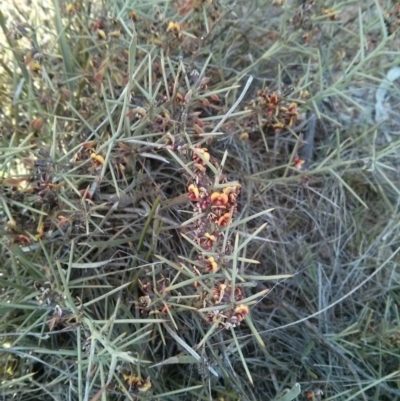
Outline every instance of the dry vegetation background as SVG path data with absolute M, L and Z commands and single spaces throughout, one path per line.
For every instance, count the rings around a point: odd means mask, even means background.
M 0 376 L 1 400 L 301 400 L 400 400 L 399 231 L 399 87 L 396 82 L 399 60 L 400 2 L 386 0 L 344 1 L 226 0 L 30 1 L 2 3 L 0 75 L 1 132 L 0 141 Z

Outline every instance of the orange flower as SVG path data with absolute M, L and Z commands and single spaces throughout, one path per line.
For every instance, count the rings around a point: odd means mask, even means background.
M 243 141 L 247 141 L 249 138 L 249 134 L 246 132 L 242 132 L 240 135 L 240 139 Z
M 143 379 L 139 376 L 123 374 L 123 378 L 127 384 L 131 387 L 136 388 L 141 392 L 145 392 L 149 390 L 151 387 L 151 383 L 149 377 L 145 380 Z
M 293 102 L 288 106 L 288 112 L 292 114 L 296 114 L 297 116 L 297 103 Z
M 218 206 L 225 205 L 228 203 L 228 195 L 224 193 L 214 192 L 211 196 L 211 202 Z
M 238 287 L 235 287 L 234 290 L 234 294 L 233 298 L 235 302 L 238 302 L 242 300 L 243 298 L 242 290 Z M 230 295 L 232 291 L 232 286 L 228 286 L 230 287 Z
M 181 31 L 181 27 L 179 23 L 177 22 L 171 21 L 168 23 L 167 32 L 167 33 L 171 32 L 176 38 L 181 38 L 182 34 Z
M 217 223 L 219 227 L 225 227 L 229 224 L 230 218 L 230 213 L 226 213 L 220 217 Z
M 218 287 L 214 288 L 213 291 L 213 297 L 216 304 L 222 303 L 221 302 L 224 297 L 225 291 L 227 287 L 227 285 L 225 284 L 219 284 Z
M 234 312 L 234 316 L 238 319 L 238 323 L 242 322 L 247 314 L 249 313 L 249 309 L 248 306 L 242 304 L 235 308 Z
M 205 233 L 204 236 L 210 240 L 214 242 L 216 241 L 216 239 L 215 235 L 209 234 L 210 233 Z
M 34 60 L 31 60 L 27 65 L 29 69 L 32 73 L 38 73 L 40 72 L 42 67 L 41 66 L 39 63 Z
M 200 245 L 204 247 L 207 250 L 211 250 L 213 246 L 217 239 L 215 235 L 212 235 L 208 233 L 205 233 L 203 237 L 200 240 Z
M 199 199 L 199 190 L 197 186 L 193 184 L 191 184 L 188 188 L 188 196 L 191 201 L 198 201 Z
M 219 267 L 217 263 L 214 259 L 214 257 L 209 257 L 207 261 L 206 267 L 206 271 L 214 273 L 218 270 Z
M 57 225 L 60 227 L 63 227 L 68 224 L 71 224 L 71 218 L 66 216 L 60 215 L 56 217 L 59 221 Z
M 104 157 L 95 153 L 92 153 L 90 156 L 90 157 L 93 161 L 93 165 L 94 164 L 96 168 L 103 164 L 104 164 Z
M 150 378 L 147 378 L 145 381 L 143 380 L 140 381 L 137 386 L 139 392 L 147 392 L 152 386 L 150 380 Z
M 275 123 L 272 125 L 275 131 L 279 132 L 280 130 L 284 128 L 285 124 L 282 122 L 278 122 L 276 123 Z
M 301 159 L 300 158 L 296 156 L 293 161 L 294 164 L 297 169 L 300 170 L 302 169 L 304 164 L 305 164 L 305 160 Z
M 269 97 L 269 101 L 271 106 L 276 105 L 279 103 L 279 98 L 278 94 L 274 92 L 275 93 L 272 93 Z
M 195 163 L 202 164 L 204 163 L 200 156 L 197 154 L 201 154 L 206 161 L 208 162 L 210 159 L 210 155 L 207 148 L 196 148 L 197 152 L 193 152 L 193 161 L 194 159 Z
M 195 173 L 201 173 L 199 174 L 205 173 L 206 169 L 205 166 L 199 163 L 195 163 L 195 165 L 194 163 Z
M 132 375 L 125 375 L 124 373 L 123 377 L 125 381 L 129 386 L 133 386 L 137 384 L 140 379 L 139 377 Z
M 238 195 L 240 189 L 240 185 L 235 186 L 237 187 L 227 187 L 223 189 L 224 195 L 225 193 L 228 197 L 230 202 L 233 203 L 235 202 Z

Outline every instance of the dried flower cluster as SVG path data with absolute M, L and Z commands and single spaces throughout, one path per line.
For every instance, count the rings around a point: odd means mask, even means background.
M 188 180 L 188 198 L 193 204 L 194 215 L 199 217 L 195 222 L 194 237 L 196 242 L 207 251 L 215 250 L 218 245 L 221 234 L 221 229 L 228 225 L 237 212 L 237 197 L 240 191 L 240 185 L 231 186 L 226 182 L 226 177 L 222 176 L 219 184 L 228 184 L 221 189 L 214 190 L 212 181 L 207 172 L 207 163 L 217 163 L 212 160 L 207 148 L 194 148 L 192 157 L 194 164 L 194 176 Z
M 238 209 L 237 198 L 240 192 L 240 184 L 233 182 L 228 182 L 226 176 L 219 173 L 218 180 L 214 180 L 210 171 L 219 171 L 219 165 L 217 159 L 212 157 L 207 148 L 196 146 L 191 149 L 191 160 L 188 164 L 191 168 L 191 173 L 187 180 L 187 195 L 193 209 L 192 223 L 188 235 L 202 250 L 197 253 L 192 265 L 193 272 L 200 278 L 194 284 L 197 294 L 196 307 L 216 307 L 212 312 L 208 312 L 203 315 L 205 321 L 227 329 L 239 326 L 249 312 L 249 307 L 240 303 L 244 298 L 241 287 L 232 285 L 223 273 L 223 269 L 228 268 L 230 262 L 227 257 L 233 253 L 231 242 L 225 239 L 225 228 L 234 220 Z M 171 295 L 169 290 L 170 280 L 163 277 L 153 284 L 151 282 L 139 283 L 142 294 L 135 302 L 136 307 L 144 317 L 156 314 L 168 314 L 172 307 L 168 301 Z M 213 288 L 211 292 L 204 291 L 202 282 L 207 282 L 207 288 Z
M 232 253 L 232 245 L 227 241 L 224 249 L 224 228 L 230 224 L 237 213 L 237 198 L 240 192 L 240 184 L 229 183 L 224 175 L 220 176 L 218 189 L 213 188 L 213 181 L 209 175 L 208 163 L 218 167 L 218 163 L 210 154 L 207 148 L 195 147 L 192 151 L 192 158 L 194 175 L 189 178 L 187 183 L 188 197 L 193 206 L 193 215 L 197 218 L 194 223 L 191 237 L 204 251 L 198 253 L 196 266 L 193 266 L 195 273 L 200 276 L 204 274 L 215 274 L 228 263 L 224 257 Z M 213 293 L 208 295 L 202 301 L 208 305 L 229 305 L 223 314 L 219 309 L 206 315 L 206 320 L 211 323 L 219 322 L 223 328 L 237 327 L 249 312 L 248 306 L 238 304 L 243 299 L 242 290 L 238 287 L 233 288 L 230 284 L 213 280 Z M 201 287 L 200 283 L 196 282 L 195 287 Z
M 250 103 L 250 105 L 246 107 L 247 110 L 251 110 L 255 113 L 251 115 L 250 121 L 250 125 L 257 126 L 257 122 L 261 122 L 263 128 L 272 128 L 275 132 L 279 132 L 284 129 L 292 126 L 296 123 L 298 115 L 297 106 L 296 102 L 287 103 L 285 97 L 280 92 L 263 89 L 257 91 L 256 96 Z

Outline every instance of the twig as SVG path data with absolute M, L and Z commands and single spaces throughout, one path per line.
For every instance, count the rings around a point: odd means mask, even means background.
M 304 146 L 300 149 L 299 154 L 300 158 L 305 161 L 304 165 L 307 169 L 312 160 L 314 148 L 314 143 L 317 117 L 315 113 L 312 113 L 310 117 L 307 120 L 307 126 L 305 136 Z

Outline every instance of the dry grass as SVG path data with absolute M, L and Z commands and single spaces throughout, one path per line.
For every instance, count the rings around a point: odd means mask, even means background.
M 394 80 L 385 99 L 389 120 L 375 122 L 375 93 L 389 70 L 397 65 L 400 6 L 395 2 L 359 1 L 316 2 L 270 1 L 237 2 L 188 0 L 139 2 L 67 3 L 56 0 L 46 6 L 32 5 L 34 11 L 19 3 L 4 8 L 0 16 L 3 33 L 0 65 L 1 131 L 0 148 L 0 261 L 2 361 L 0 386 L 3 400 L 207 400 L 400 400 L 399 363 L 400 336 L 398 251 L 399 247 L 398 110 L 399 91 Z M 195 212 L 187 194 L 197 175 L 210 191 L 222 191 L 220 183 L 241 184 L 237 214 L 230 200 L 230 224 L 225 228 Z M 199 221 L 221 232 L 221 241 L 206 251 L 199 238 Z M 210 255 L 221 263 L 218 271 L 203 270 Z M 250 314 L 236 312 L 243 303 L 250 308 Z M 228 285 L 224 299 L 221 284 Z

